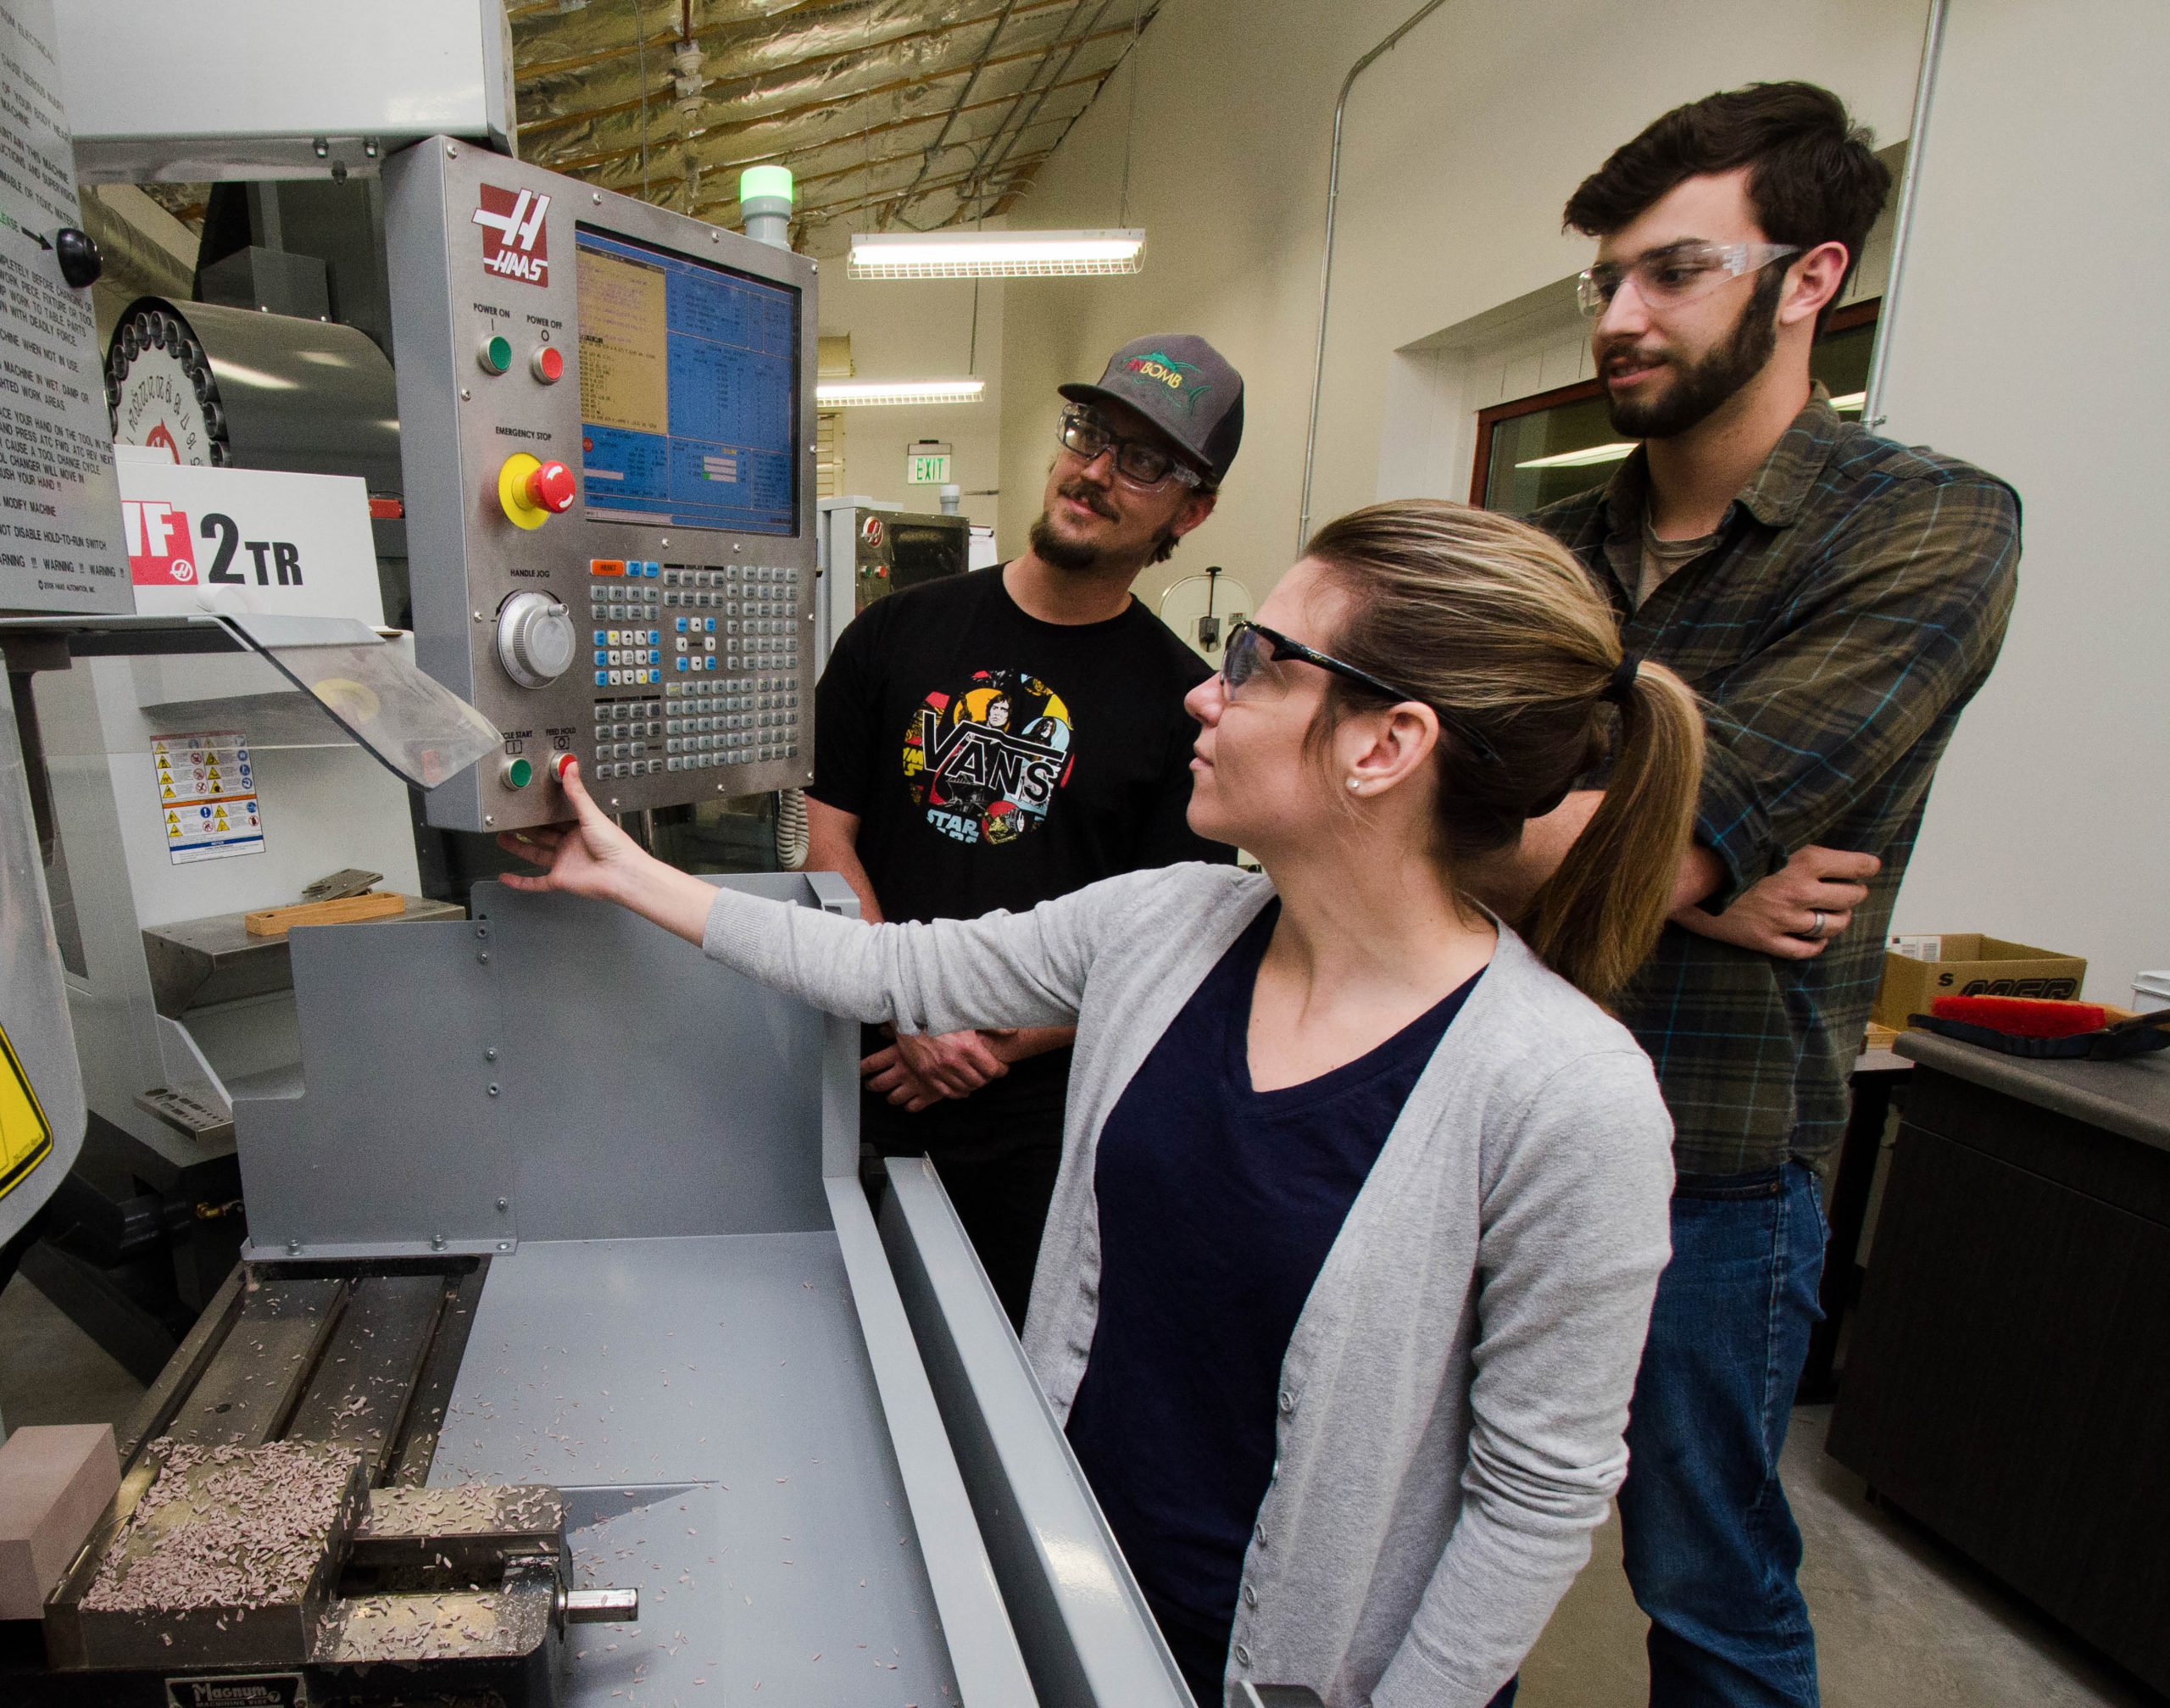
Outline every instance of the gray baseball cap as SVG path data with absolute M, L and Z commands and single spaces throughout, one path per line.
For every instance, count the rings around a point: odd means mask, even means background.
M 1218 485 L 1235 460 L 1243 434 L 1243 378 L 1209 342 L 1194 334 L 1170 333 L 1148 336 L 1125 345 L 1110 358 L 1098 385 L 1069 383 L 1058 387 L 1060 397 L 1075 403 L 1109 402 L 1125 405 L 1143 416 Z

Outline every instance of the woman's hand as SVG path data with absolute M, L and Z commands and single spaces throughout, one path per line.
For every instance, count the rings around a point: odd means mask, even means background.
M 501 879 L 509 887 L 534 893 L 559 892 L 631 904 L 642 868 L 655 865 L 626 832 L 602 812 L 583 785 L 576 760 L 566 765 L 560 783 L 576 815 L 571 821 L 499 834 L 496 841 L 502 850 L 543 867 L 542 876 L 509 872 Z

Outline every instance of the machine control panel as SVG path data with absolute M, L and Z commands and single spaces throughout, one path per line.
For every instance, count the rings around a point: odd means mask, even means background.
M 571 757 L 605 809 L 619 813 L 810 782 L 815 542 L 813 454 L 814 264 L 804 257 L 459 142 L 438 137 L 387 163 L 387 216 L 418 662 L 500 727 L 504 753 L 425 798 L 431 823 L 472 832 L 515 828 L 565 816 L 560 776 Z

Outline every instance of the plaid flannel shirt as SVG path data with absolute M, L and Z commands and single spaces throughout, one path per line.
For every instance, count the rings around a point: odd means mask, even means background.
M 1816 958 L 1797 962 L 1755 954 L 1667 924 L 1656 949 L 1619 1000 L 1620 1012 L 1652 1058 L 1676 1125 L 1675 1161 L 1682 1174 L 1727 1176 L 1778 1166 L 1791 1156 L 1822 1169 L 1844 1132 L 1849 1077 L 1878 985 L 1892 905 L 1913 848 L 1932 777 L 1962 709 L 1989 673 L 2007 625 L 2019 553 L 2019 499 L 2006 484 L 1966 464 L 1881 438 L 1837 415 L 1820 384 L 1772 453 L 1728 507 L 1713 549 L 1676 571 L 1636 609 L 1648 468 L 1639 448 L 1605 487 L 1551 504 L 1531 519 L 1575 551 L 1615 605 L 1628 650 L 1668 665 L 1705 698 L 1709 742 L 1694 835 L 1722 860 L 1726 876 L 1703 906 L 1713 913 L 1810 844 L 1876 854 L 1883 865 L 1848 930 Z

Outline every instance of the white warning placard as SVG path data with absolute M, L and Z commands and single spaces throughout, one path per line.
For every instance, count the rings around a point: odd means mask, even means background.
M 176 865 L 262 852 L 264 845 L 260 804 L 253 782 L 253 765 L 244 732 L 231 730 L 153 736 L 151 754 L 156 768 L 158 803 L 170 861 Z
M 70 287 L 59 270 L 57 233 L 81 221 L 53 42 L 53 0 L 0 0 L 0 609 L 45 612 L 123 612 L 131 607 L 98 342 L 88 287 Z

